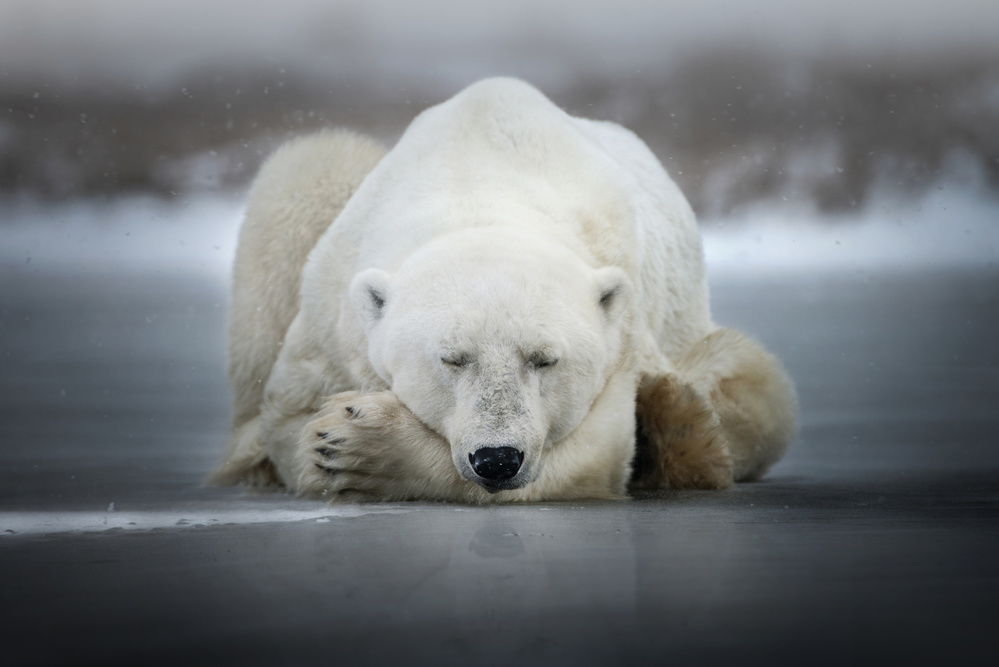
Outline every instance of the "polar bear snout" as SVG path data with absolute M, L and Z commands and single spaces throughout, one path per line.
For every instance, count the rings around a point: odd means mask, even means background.
M 490 482 L 503 482 L 516 476 L 520 469 L 524 459 L 524 453 L 514 447 L 505 446 L 501 447 L 483 447 L 469 454 L 469 461 L 475 474 L 486 481 L 487 486 Z

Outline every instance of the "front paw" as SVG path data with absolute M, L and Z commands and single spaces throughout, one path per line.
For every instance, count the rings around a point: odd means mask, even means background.
M 332 396 L 315 418 L 306 425 L 301 436 L 298 453 L 300 474 L 297 486 L 299 493 L 323 497 L 332 500 L 381 500 L 391 496 L 392 479 L 396 465 L 391 455 L 393 436 L 391 427 L 393 415 L 401 405 L 391 391 L 368 394 L 357 392 L 346 392 Z

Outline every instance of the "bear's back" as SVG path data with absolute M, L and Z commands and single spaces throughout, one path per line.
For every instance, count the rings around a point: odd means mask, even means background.
M 315 273 L 327 284 L 346 285 L 354 274 L 371 266 L 394 273 L 412 253 L 443 235 L 476 227 L 506 227 L 563 243 L 595 268 L 611 265 L 624 269 L 638 287 L 638 317 L 660 348 L 671 355 L 711 329 L 699 236 L 690 206 L 644 143 L 628 131 L 612 123 L 573 118 L 531 86 L 515 79 L 497 78 L 475 83 L 450 99 L 419 114 L 395 146 L 367 178 L 316 249 Z
M 618 162 L 588 134 L 587 130 L 528 84 L 511 79 L 490 79 L 471 86 L 454 97 L 421 113 L 359 190 L 338 222 L 344 233 L 360 241 L 355 270 L 376 266 L 392 272 L 417 248 L 443 234 L 479 226 L 511 226 L 555 238 L 573 248 L 594 266 L 612 264 L 632 271 L 636 248 L 632 213 L 634 189 Z

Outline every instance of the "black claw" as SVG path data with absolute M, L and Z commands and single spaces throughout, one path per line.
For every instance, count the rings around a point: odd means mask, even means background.
M 326 458 L 334 458 L 336 455 L 336 451 L 332 449 L 325 447 L 318 447 L 313 450 Z
M 351 406 L 345 406 L 345 410 L 351 418 L 356 418 L 361 416 L 361 412 L 358 408 Z
M 315 434 L 319 439 L 327 441 L 326 444 L 335 446 L 343 444 L 346 440 L 343 438 L 339 438 L 329 439 L 331 435 L 327 432 L 319 432 Z
M 339 472 L 335 469 L 324 466 L 317 463 L 315 464 L 317 468 L 331 475 L 335 475 Z

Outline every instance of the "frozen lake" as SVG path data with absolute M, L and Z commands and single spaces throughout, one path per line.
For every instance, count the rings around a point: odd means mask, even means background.
M 0 566 L 7 575 L 0 591 L 0 639 L 11 664 L 164 662 L 273 664 L 336 663 L 719 664 L 758 656 L 771 664 L 992 664 L 999 611 L 999 347 L 999 289 L 990 232 L 979 219 L 947 220 L 985 236 L 971 246 L 969 264 L 884 261 L 779 262 L 771 272 L 737 249 L 740 231 L 709 241 L 709 256 L 719 258 L 712 282 L 715 319 L 750 332 L 781 357 L 799 386 L 802 430 L 789 455 L 763 481 L 722 492 L 681 492 L 627 502 L 480 508 L 425 504 L 328 508 L 319 503 L 199 486 L 221 452 L 229 419 L 224 357 L 226 265 L 239 203 L 199 204 L 197 220 L 229 216 L 202 235 L 166 223 L 127 225 L 130 213 L 108 206 L 104 228 L 71 219 L 80 208 L 18 211 L 4 233 L 0 281 Z M 31 215 L 64 217 L 63 225 L 31 230 Z M 37 239 L 55 233 L 73 236 L 62 251 Z M 120 233 L 120 244 L 107 251 L 99 239 Z M 146 203 L 149 219 L 169 215 Z

